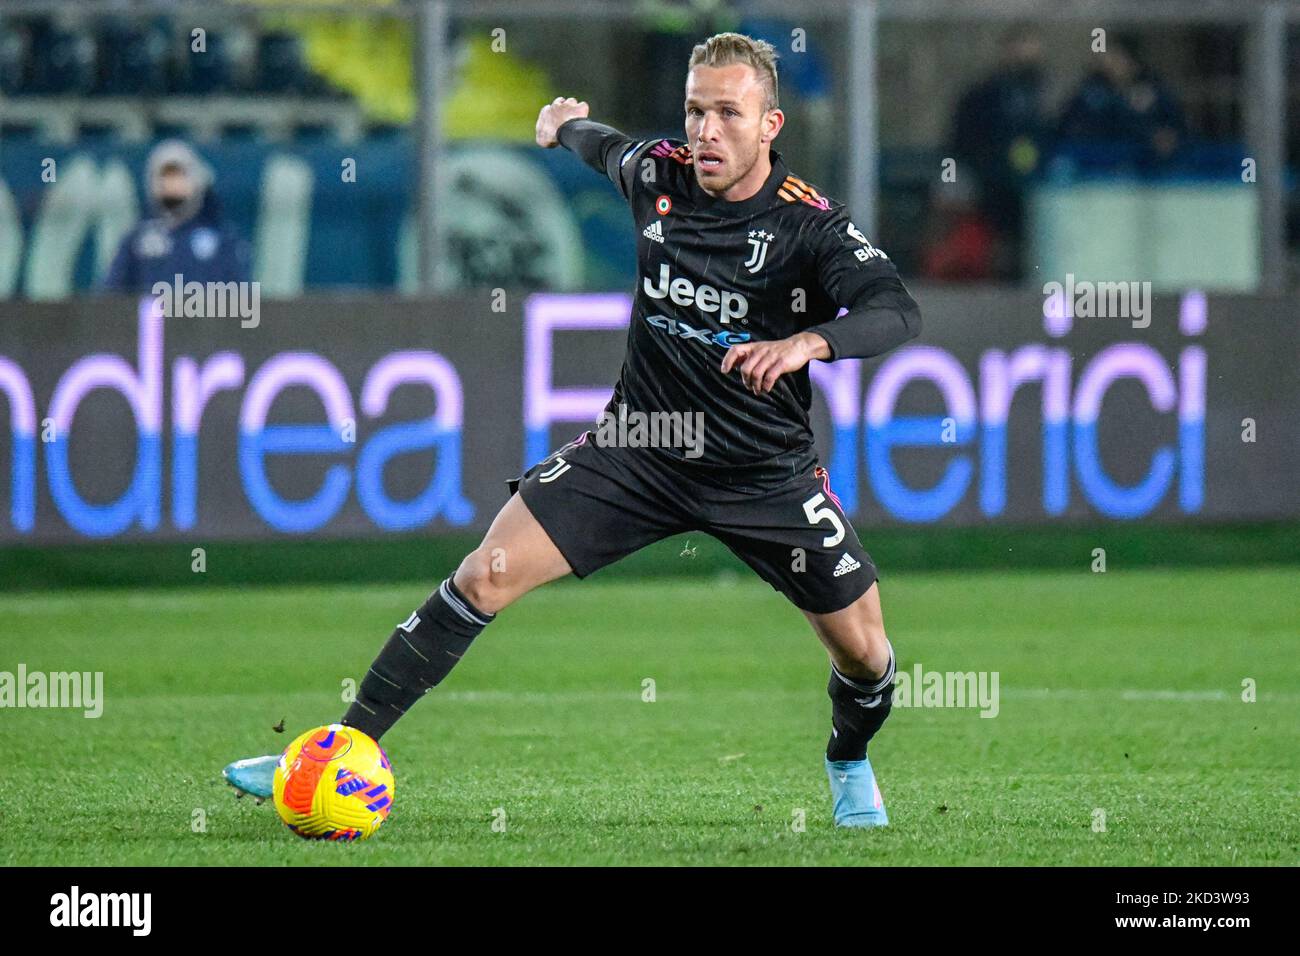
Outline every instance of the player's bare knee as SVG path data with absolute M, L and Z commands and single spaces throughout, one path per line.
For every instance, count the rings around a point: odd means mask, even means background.
M 454 576 L 455 585 L 477 609 L 493 615 L 511 602 L 512 598 L 505 578 L 504 569 L 499 563 L 494 561 L 493 550 L 485 546 L 480 546 L 464 558 Z
M 883 626 L 873 625 L 867 628 L 867 656 L 870 668 L 880 676 L 887 670 L 892 651 L 892 647 L 885 633 Z
M 883 676 L 888 667 L 891 648 L 882 626 L 872 624 L 862 626 L 855 640 L 839 647 L 835 658 L 837 667 L 845 676 L 868 679 L 877 679 Z
M 879 678 L 882 674 L 878 666 L 873 666 L 870 658 L 865 653 L 850 656 L 840 655 L 835 658 L 835 664 L 840 673 L 851 679 L 862 681 L 871 681 Z

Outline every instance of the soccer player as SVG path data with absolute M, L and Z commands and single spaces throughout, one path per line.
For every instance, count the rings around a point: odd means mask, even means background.
M 896 660 L 883 626 L 876 572 L 817 459 L 810 427 L 809 361 L 878 356 L 919 334 L 920 312 L 887 257 L 854 225 L 843 208 L 791 172 L 772 145 L 783 126 L 772 45 L 724 32 L 693 48 L 685 89 L 685 139 L 636 140 L 588 118 L 588 103 L 560 97 L 540 110 L 535 139 L 545 149 L 563 145 L 610 179 L 630 206 L 638 236 L 638 279 L 623 368 L 605 415 L 622 419 L 637 413 L 701 417 L 703 441 L 687 447 L 601 441 L 601 431 L 587 431 L 510 483 L 512 493 L 479 545 L 393 633 L 368 671 L 342 721 L 378 739 L 427 691 L 440 683 L 497 615 L 532 589 L 570 573 L 581 578 L 667 536 L 698 529 L 716 537 L 803 612 L 830 657 L 831 734 L 824 757 L 837 826 L 884 826 L 888 819 L 867 753 L 867 745 L 890 713 Z M 230 764 L 224 773 L 237 790 L 269 796 L 275 756 Z

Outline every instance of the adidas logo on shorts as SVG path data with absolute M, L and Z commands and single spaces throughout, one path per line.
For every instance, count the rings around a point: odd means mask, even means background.
M 661 220 L 656 220 L 648 226 L 643 231 L 642 235 L 654 241 L 661 243 L 665 241 L 663 234 Z
M 846 552 L 842 556 L 837 565 L 833 573 L 834 577 L 839 577 L 856 570 L 860 568 L 861 564 Z

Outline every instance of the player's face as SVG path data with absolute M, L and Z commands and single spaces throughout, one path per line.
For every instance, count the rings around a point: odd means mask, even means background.
M 732 64 L 718 67 L 697 66 L 689 70 L 686 87 L 686 113 L 685 132 L 694 157 L 693 167 L 699 184 L 712 195 L 723 195 L 752 171 L 760 158 L 760 149 L 766 149 L 765 135 L 772 130 L 771 114 L 763 110 L 765 94 L 756 70 L 747 64 Z

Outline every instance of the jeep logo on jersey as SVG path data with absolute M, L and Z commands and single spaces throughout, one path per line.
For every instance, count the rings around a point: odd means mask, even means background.
M 719 320 L 722 324 L 729 323 L 731 319 L 744 317 L 748 311 L 748 302 L 744 295 L 731 291 L 718 289 L 712 285 L 702 284 L 697 287 L 688 278 L 672 278 L 668 264 L 664 263 L 660 268 L 658 286 L 652 286 L 648 276 L 643 279 L 643 287 L 646 294 L 655 299 L 669 298 L 673 303 L 682 306 L 692 306 L 704 313 L 720 312 Z
M 855 250 L 855 256 L 861 261 L 865 261 L 870 258 L 876 257 L 888 259 L 887 255 L 882 251 L 874 247 L 864 234 L 850 221 L 847 228 L 849 236 L 862 244 L 867 248 Z
M 753 248 L 750 258 L 743 264 L 751 274 L 756 273 L 761 269 L 764 263 L 768 246 L 771 240 L 775 238 L 774 234 L 767 233 L 761 230 L 749 230 L 748 241 Z

